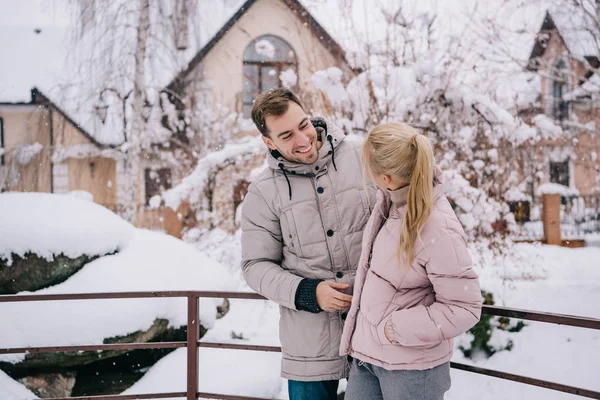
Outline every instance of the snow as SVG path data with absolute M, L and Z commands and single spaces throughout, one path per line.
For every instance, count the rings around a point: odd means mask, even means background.
M 200 348 L 199 353 L 199 391 L 226 394 L 271 398 L 287 398 L 287 382 L 280 377 L 281 353 L 210 349 Z M 216 321 L 213 327 L 201 340 L 208 342 L 217 342 L 259 345 L 280 346 L 278 334 L 279 318 L 279 306 L 272 302 L 261 300 L 248 300 L 230 299 L 230 312 L 223 318 Z M 216 228 L 195 239 L 194 244 L 202 253 L 220 263 L 233 276 L 232 283 L 237 286 L 233 290 L 245 292 L 251 291 L 243 279 L 240 266 L 241 260 L 241 230 L 232 235 Z M 180 349 L 160 360 L 142 379 L 122 394 L 136 394 L 185 390 L 185 349 Z M 234 340 L 233 336 L 242 338 Z M 342 383 L 340 390 L 344 388 Z
M 73 258 L 83 255 L 102 255 L 121 250 L 126 246 L 136 230 L 128 223 L 109 210 L 97 204 L 68 195 L 40 193 L 24 193 L 10 192 L 0 194 L 0 258 L 11 261 L 11 252 L 20 256 L 30 252 L 52 261 L 54 255 L 61 254 Z
M 563 96 L 565 101 L 571 101 L 576 100 L 580 97 L 587 96 L 597 97 L 600 92 L 600 77 L 598 73 L 594 73 L 591 77 L 580 86 L 577 87 Z
M 258 154 L 264 150 L 264 143 L 260 135 L 247 142 L 226 144 L 221 150 L 212 152 L 199 160 L 193 172 L 183 179 L 178 185 L 167 191 L 162 195 L 166 205 L 176 211 L 181 202 L 189 198 L 193 200 L 198 199 L 202 194 L 206 180 L 213 168 L 229 159 L 232 159 L 246 155 Z
M 532 127 L 513 117 L 518 109 L 534 107 L 539 100 L 540 75 L 523 70 L 545 13 L 549 8 L 571 52 L 578 58 L 591 52 L 580 16 L 574 15 L 568 5 L 553 1 L 514 1 L 480 4 L 476 1 L 412 2 L 403 5 L 404 30 L 412 29 L 408 44 L 399 30 L 388 30 L 383 22 L 397 11 L 397 1 L 383 0 L 374 7 L 369 0 L 348 2 L 301 0 L 316 19 L 341 43 L 353 65 L 370 67 L 344 87 L 341 70 L 334 68 L 316 72 L 310 80 L 337 108 L 354 107 L 350 115 L 337 116 L 352 139 L 359 141 L 363 138 L 352 131 L 352 126 L 363 128 L 380 112 L 392 119 L 407 121 L 413 117 L 425 125 L 445 117 L 428 106 L 443 94 L 449 105 L 448 127 L 438 124 L 471 150 L 475 124 L 481 117 L 452 125 L 454 119 L 477 110 L 494 128 L 505 128 L 506 137 L 519 144 L 536 137 L 555 138 L 563 131 L 546 115 L 535 116 Z M 89 64 L 116 57 L 101 39 L 97 46 L 89 46 L 95 35 L 86 35 L 76 47 L 68 38 L 45 28 L 37 35 L 27 26 L 16 36 L 16 29 L 0 27 L 0 42 L 6 45 L 5 57 L 18 62 L 0 66 L 0 76 L 11 78 L 0 81 L 0 101 L 29 101 L 29 90 L 35 83 L 84 127 L 105 142 L 122 142 L 121 98 L 131 89 L 129 71 L 130 63 L 109 73 L 107 81 L 103 81 L 106 65 L 99 62 L 93 77 L 78 71 L 82 60 Z M 232 236 L 220 231 L 189 230 L 185 240 L 194 240 L 199 251 L 193 254 L 148 232 L 131 229 L 121 239 L 100 237 L 93 245 L 122 250 L 119 254 L 96 260 L 63 284 L 49 290 L 111 290 L 115 287 L 147 287 L 145 282 L 136 282 L 136 277 L 150 273 L 149 287 L 186 287 L 192 282 L 217 286 L 224 282 L 238 290 L 250 290 L 242 281 L 239 265 L 239 232 Z M 598 250 L 519 245 L 508 260 L 501 260 L 478 248 L 473 250 L 484 288 L 493 290 L 499 304 L 597 316 L 599 274 L 593 262 L 599 258 Z M 592 374 L 598 371 L 598 358 L 587 349 L 597 349 L 598 333 L 584 330 L 530 322 L 520 334 L 495 333 L 494 342 L 514 341 L 515 349 L 478 361 L 477 365 L 590 387 L 598 386 Z M 280 355 L 201 349 L 201 390 L 224 392 L 253 388 L 239 394 L 272 397 L 286 397 L 285 384 L 278 376 Z M 211 17 L 192 25 L 190 48 L 180 53 L 159 52 L 162 44 L 150 43 L 149 52 L 162 55 L 149 62 L 147 73 L 151 97 L 175 75 L 239 7 L 243 0 L 231 0 L 220 2 L 197 2 Z M 269 302 L 233 300 L 231 313 L 214 323 L 205 340 L 277 345 L 277 307 Z M 469 235 L 477 230 L 488 230 L 505 212 L 504 205 L 471 186 L 453 165 L 446 173 L 448 178 L 447 192 L 461 211 L 459 217 Z M 110 325 L 98 335 L 83 334 L 86 340 L 102 340 L 103 336 L 148 326 L 157 315 L 168 315 L 172 324 L 184 322 L 184 303 L 169 299 L 120 301 L 118 307 L 129 305 L 137 312 L 124 311 L 131 320 L 111 323 L 99 305 L 118 304 L 112 301 L 92 302 L 92 311 L 99 314 L 100 323 L 83 318 L 84 323 Z M 198 199 L 203 193 L 207 177 L 217 164 L 264 151 L 261 138 L 257 137 L 248 142 L 231 144 L 200 159 L 193 173 L 161 198 L 152 198 L 153 206 L 163 201 L 175 210 L 184 199 Z M 567 398 L 565 395 L 452 370 L 453 387 L 446 399 Z M 127 392 L 184 390 L 185 350 L 178 350 L 156 364 L 147 375 Z M 80 251 L 87 242 L 92 229 L 69 237 L 57 217 L 52 220 L 64 237 L 54 243 L 49 227 L 42 226 L 41 235 L 50 239 L 25 243 L 24 236 L 14 240 L 24 248 L 37 247 L 51 255 L 59 243 L 68 243 L 67 251 Z M 117 86 L 123 93 L 105 93 L 103 100 L 113 111 L 102 125 L 93 111 L 99 103 L 99 88 Z M 99 149 L 89 146 L 73 150 L 57 149 L 53 161 L 99 153 Z M 566 95 L 569 99 L 600 91 L 600 79 L 595 74 L 585 84 Z M 162 270 L 173 267 L 173 254 L 188 254 L 186 271 L 169 275 Z M 576 195 L 575 189 L 546 183 L 537 192 Z M 502 190 L 507 201 L 528 200 L 521 186 Z M 382 56 L 390 48 L 406 49 L 406 54 L 394 63 Z M 47 216 L 41 210 L 37 218 L 18 215 L 21 220 L 38 229 Z M 270 41 L 258 41 L 256 51 L 272 58 L 274 49 Z M 296 85 L 298 78 L 291 69 L 280 74 L 284 86 Z M 487 171 L 487 163 L 472 156 L 464 166 Z M 433 21 L 433 42 L 428 43 L 421 29 Z M 69 310 L 78 318 L 84 306 L 75 301 Z M 64 335 L 61 340 L 75 340 L 50 321 L 50 328 Z M 123 51 L 131 51 L 132 32 L 127 33 Z M 225 278 L 211 269 L 198 268 L 202 263 L 225 271 Z M 449 150 L 444 160 L 451 163 L 460 150 Z M 487 154 L 493 164 L 498 160 L 498 151 L 492 148 Z M 47 303 L 49 317 L 58 319 L 58 311 Z M 185 283 L 176 280 L 193 272 L 199 274 Z M 169 38 L 160 26 L 153 36 Z M 548 154 L 550 159 L 563 158 L 566 149 L 559 155 Z M 469 363 L 458 352 L 454 360 Z M 565 366 L 579 372 L 564 375 Z M 372 110 L 371 95 L 375 96 L 377 110 Z M 540 225 L 535 223 L 526 226 L 539 231 Z M 0 223 L 4 214 L 0 195 Z M 0 231 L 0 249 L 6 244 Z M 24 38 L 16 47 L 13 37 Z M 49 64 L 39 63 L 39 59 L 54 61 Z M 29 333 L 23 340 L 36 339 Z M 67 53 L 71 55 L 63 72 Z M 231 339 L 241 334 L 245 339 Z M 34 313 L 28 308 L 21 313 Z
M 569 249 L 556 246 L 520 244 L 515 246 L 513 255 L 503 261 L 496 259 L 489 253 L 473 253 L 483 290 L 493 292 L 497 305 L 525 309 L 600 318 L 600 294 L 597 290 L 600 280 L 600 272 L 596 266 L 600 255 L 600 248 Z M 527 326 L 519 333 L 509 333 L 508 337 L 514 342 L 513 350 L 498 353 L 486 360 L 475 363 L 465 360 L 460 352 L 456 351 L 453 361 L 469 363 L 481 367 L 500 370 L 595 390 L 600 390 L 597 373 L 600 367 L 600 355 L 597 343 L 600 338 L 600 331 L 525 321 Z M 458 371 L 452 371 L 452 387 L 446 399 L 507 399 L 521 398 L 536 399 L 574 399 L 578 397 Z
M 258 40 L 255 44 L 255 49 L 257 53 L 271 59 L 275 56 L 275 51 L 276 51 L 275 47 L 269 40 L 265 39 L 260 39 L 262 40 Z
M 531 196 L 525 194 L 523 191 L 516 187 L 511 187 L 504 195 L 504 199 L 507 201 L 513 202 L 518 201 L 531 201 Z
M 316 88 L 321 90 L 326 93 L 328 98 L 334 106 L 341 106 L 349 101 L 349 96 L 342 84 L 343 73 L 338 67 L 332 67 L 325 70 L 316 72 L 311 78 L 311 81 Z
M 487 120 L 493 124 L 497 124 L 512 125 L 515 121 L 513 116 L 505 109 L 501 107 L 495 102 L 483 95 L 477 94 L 472 94 L 472 102 L 473 106 L 477 107 L 477 110 L 485 116 Z
M 65 160 L 71 158 L 78 159 L 94 157 L 100 157 L 116 159 L 122 159 L 126 156 L 119 151 L 111 148 L 100 148 L 94 144 L 88 143 L 84 144 L 78 144 L 70 146 L 56 146 L 52 155 L 52 162 L 57 163 L 63 162 Z
M 586 234 L 585 236 L 585 240 L 587 245 L 590 246 L 600 247 L 600 233 L 594 233 L 590 234 Z
M 543 137 L 550 138 L 555 138 L 559 137 L 562 133 L 562 128 L 554 123 L 552 119 L 547 116 L 543 114 L 539 114 L 532 118 L 535 125 L 542 133 Z
M 544 194 L 558 194 L 562 196 L 579 196 L 579 192 L 577 189 L 558 184 L 554 183 L 546 183 L 541 185 L 537 188 L 536 195 L 541 196 Z
M 259 174 L 263 172 L 265 169 L 269 168 L 267 159 L 265 156 L 265 160 L 264 160 L 262 165 L 258 167 L 251 170 L 248 177 L 249 177 L 250 182 L 254 180 L 255 178 L 259 176 Z
M 93 194 L 87 191 L 81 190 L 72 190 L 74 191 L 69 191 L 67 194 L 74 197 L 84 200 L 88 201 L 93 202 Z
M 156 318 L 167 319 L 172 328 L 187 324 L 186 298 L 149 298 L 151 299 L 96 300 L 52 302 L 3 303 L 0 307 L 4 327 L 11 327 L 0 331 L 0 342 L 5 347 L 21 347 L 63 345 L 79 345 L 102 343 L 104 339 L 149 328 Z M 207 257 L 194 248 L 173 237 L 160 233 L 135 228 L 130 241 L 118 254 L 102 257 L 92 262 L 61 284 L 32 293 L 24 292 L 20 294 L 96 293 L 101 292 L 203 290 L 233 290 L 235 286 L 232 277 L 223 266 Z M 223 300 L 217 299 L 200 299 L 200 318 L 202 325 L 208 328 L 212 327 L 216 318 L 216 307 Z M 1 361 L 20 362 L 26 355 L 0 355 Z
M 499 220 L 504 209 L 503 205 L 492 198 L 487 196 L 482 192 L 471 186 L 467 180 L 455 171 L 448 170 L 443 172 L 446 179 L 445 192 L 448 197 L 453 200 L 459 209 L 457 215 L 463 226 L 467 234 L 472 240 L 477 228 L 491 234 L 493 230 L 492 224 L 496 221 Z
M 597 55 L 598 49 L 597 38 L 599 35 L 598 27 L 594 18 L 596 18 L 596 11 L 592 1 L 583 1 L 579 3 L 585 7 L 585 11 L 580 7 L 570 7 L 566 3 L 561 7 L 555 7 L 550 12 L 553 19 L 568 49 L 573 55 L 581 60 L 586 56 Z
M 498 153 L 497 149 L 490 149 L 488 152 L 488 156 L 492 162 L 497 162 L 498 160 Z
M 2 400 L 9 400 L 38 399 L 38 397 L 30 391 L 24 386 L 11 378 L 4 372 L 0 369 L 0 393 L 2 396 Z
M 277 399 L 282 391 L 283 381 L 279 376 L 279 368 L 281 355 L 277 353 L 256 354 L 250 351 L 211 349 L 200 349 L 198 374 L 199 380 L 199 391 L 203 392 Z M 157 362 L 140 380 L 121 394 L 136 394 L 179 391 L 185 391 L 186 385 L 186 349 L 177 349 Z
M 281 81 L 283 86 L 287 88 L 291 88 L 295 86 L 298 82 L 298 78 L 295 72 L 292 68 L 289 68 L 284 71 L 282 71 L 279 77 Z
M 32 159 L 36 156 L 42 151 L 43 147 L 40 143 L 36 142 L 29 145 L 20 145 L 16 148 L 15 155 L 16 160 L 18 164 L 22 165 L 26 165 L 30 163 Z
M 596 289 L 600 283 L 600 271 L 597 267 L 600 252 L 599 248 L 570 249 L 553 246 L 518 244 L 504 256 L 495 256 L 483 247 L 473 247 L 471 253 L 484 290 L 493 292 L 496 304 L 502 306 L 600 318 L 600 292 Z M 600 389 L 597 377 L 600 361 L 598 343 L 600 332 L 591 330 L 540 323 L 526 322 L 526 326 L 519 334 L 494 331 L 492 342 L 514 341 L 513 350 L 499 352 L 488 359 L 466 360 L 459 350 L 455 350 L 453 361 L 544 379 L 595 390 Z M 216 393 L 288 399 L 286 381 L 279 377 L 281 355 L 277 353 L 212 349 L 199 349 L 199 390 Z M 276 303 L 260 300 L 242 300 L 232 299 L 230 312 L 223 318 L 215 321 L 202 341 L 279 346 L 278 329 L 279 311 Z M 452 369 L 452 387 L 445 398 L 449 400 L 478 400 L 483 398 L 493 400 L 511 400 L 515 398 L 528 398 L 534 400 L 561 400 L 575 397 L 548 390 L 460 371 Z M 239 230 L 234 236 L 217 229 L 200 237 L 195 247 L 226 273 L 230 286 L 228 290 L 248 291 L 239 267 L 241 254 Z M 155 364 L 146 375 L 123 394 L 134 394 L 185 390 L 186 349 L 178 349 Z M 167 307 L 145 302 L 158 300 L 139 300 L 136 312 L 146 315 L 145 308 L 154 308 L 158 314 Z M 153 251 L 155 244 L 146 243 L 138 250 Z M 179 271 L 170 271 L 161 278 L 182 276 Z M 44 324 L 37 323 L 36 330 L 43 329 L 41 336 L 54 334 L 44 331 Z M 101 308 L 91 308 L 86 308 L 104 318 Z M 128 314 L 128 304 L 121 303 L 119 310 Z M 106 329 L 85 318 L 84 323 L 92 323 L 94 329 Z M 111 285 L 120 284 L 128 279 L 114 279 Z M 179 264 L 178 260 L 169 261 L 170 268 Z M 147 256 L 149 260 L 157 256 L 160 250 Z M 70 315 L 70 308 L 63 308 L 63 315 Z M 456 339 L 456 346 L 469 337 Z M 207 274 L 195 281 L 202 284 Z M 96 277 L 90 276 L 85 282 L 94 281 Z M 0 384 L 0 392 L 3 396 L 4 386 Z M 102 303 L 107 308 L 114 308 L 110 304 Z M 121 263 L 114 269 L 125 268 Z M 120 319 L 109 324 L 123 323 Z M 0 335 L 0 344 L 6 340 Z M 88 285 L 80 291 L 90 290 Z M 115 273 L 112 269 L 104 275 Z M 346 385 L 342 382 L 340 392 Z M 169 311 L 174 312 L 174 303 Z M 162 282 L 154 282 L 163 287 Z M 184 311 L 184 303 L 179 307 Z M 169 255 L 179 254 L 173 251 Z
M 494 256 L 487 250 L 473 247 L 471 251 L 484 290 L 493 292 L 496 304 L 503 306 L 600 318 L 600 293 L 596 290 L 600 282 L 600 271 L 596 265 L 600 255 L 599 248 L 570 249 L 553 246 L 518 244 L 504 257 Z M 474 361 L 464 358 L 459 349 L 455 350 L 453 361 L 545 379 L 595 390 L 600 389 L 596 376 L 600 365 L 600 350 L 596 344 L 600 337 L 600 331 L 530 322 L 526 322 L 527 326 L 519 333 L 494 332 L 492 341 L 504 342 L 510 339 L 514 344 L 513 350 L 500 352 L 488 359 Z M 286 382 L 279 378 L 280 355 L 263 352 L 199 349 L 200 391 L 288 399 Z M 217 321 L 202 341 L 278 346 L 278 306 L 272 302 L 232 299 L 230 312 L 222 319 Z M 575 397 L 543 389 L 460 371 L 452 369 L 452 387 L 445 398 L 449 400 L 511 400 L 517 398 L 560 400 Z M 160 361 L 136 384 L 124 393 L 130 394 L 183 390 L 185 386 L 185 349 L 180 349 Z M 241 277 L 239 232 L 232 236 L 220 231 L 213 231 L 200 238 L 195 246 L 236 273 L 237 290 L 249 290 Z M 260 378 L 255 375 L 255 371 L 264 371 Z M 458 338 L 455 345 L 459 345 L 463 339 Z M 343 380 L 340 391 L 346 386 Z
M 485 166 L 485 162 L 481 160 L 478 159 L 478 160 L 473 161 L 473 167 L 477 170 L 482 170 Z
M 160 195 L 156 195 L 152 197 L 151 197 L 149 201 L 149 205 L 151 209 L 158 209 L 160 206 L 162 202 L 162 197 L 161 199 Z

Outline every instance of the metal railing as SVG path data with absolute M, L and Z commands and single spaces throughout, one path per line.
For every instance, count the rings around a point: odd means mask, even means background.
M 253 293 L 205 291 L 164 291 L 160 292 L 133 292 L 111 293 L 32 295 L 0 295 L 0 303 L 44 301 L 145 298 L 187 298 L 187 341 L 140 343 L 102 344 L 98 345 L 10 348 L 2 348 L 0 343 L 0 354 L 66 352 L 147 349 L 170 349 L 187 347 L 187 391 L 178 392 L 122 395 L 109 395 L 56 398 L 53 400 L 123 400 L 146 399 L 183 398 L 194 400 L 199 397 L 212 399 L 233 400 L 267 400 L 261 398 L 198 392 L 198 348 L 213 348 L 273 352 L 280 352 L 282 348 L 274 346 L 247 345 L 199 341 L 199 298 L 220 298 L 258 300 L 266 300 L 263 296 Z M 547 313 L 485 305 L 482 310 L 483 314 L 521 319 L 526 320 L 600 330 L 600 319 Z M 494 377 L 594 399 L 600 399 L 600 392 L 529 377 L 452 362 L 451 367 L 456 369 Z

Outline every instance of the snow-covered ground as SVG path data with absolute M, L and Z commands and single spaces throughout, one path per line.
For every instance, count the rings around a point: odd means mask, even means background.
M 511 307 L 600 318 L 600 248 L 571 249 L 530 244 L 518 244 L 507 258 L 495 258 L 489 253 L 472 252 L 480 274 L 483 289 L 494 293 L 496 304 Z M 600 331 L 530 322 L 526 326 L 520 333 L 495 332 L 492 342 L 505 342 L 509 339 L 514 342 L 513 350 L 500 352 L 488 359 L 474 361 L 464 358 L 459 350 L 455 351 L 454 361 L 548 380 L 600 391 L 600 383 L 597 378 L 600 367 Z M 200 391 L 253 396 L 287 398 L 287 382 L 279 377 L 280 355 L 260 352 L 200 349 Z M 231 312 L 224 318 L 218 321 L 202 340 L 263 345 L 278 345 L 278 309 L 275 304 L 263 301 L 231 300 Z M 453 386 L 445 399 L 452 400 L 474 399 L 511 400 L 524 398 L 559 400 L 579 397 L 452 369 Z M 156 364 L 145 377 L 128 390 L 127 394 L 174 391 L 182 391 L 185 387 L 185 349 L 179 349 Z M 196 246 L 239 274 L 239 236 L 228 236 L 216 230 L 200 240 Z M 239 290 L 248 290 L 244 283 L 239 281 Z M 260 380 L 255 374 L 260 370 Z
M 71 195 L 61 195 L 45 193 L 25 193 L 10 192 L 0 194 L 0 258 L 10 260 L 11 253 L 22 256 L 29 251 L 50 260 L 53 256 L 61 253 L 73 259 L 83 255 L 102 255 L 122 249 L 133 236 L 135 228 L 108 209 L 83 200 L 78 193 Z
M 204 235 L 192 246 L 154 232 L 136 230 L 119 254 L 94 261 L 64 283 L 40 292 L 49 293 L 137 290 L 201 289 L 249 290 L 240 275 L 240 232 L 232 236 L 217 230 Z M 473 250 L 483 289 L 493 292 L 497 305 L 534 310 L 600 318 L 600 248 L 571 249 L 531 244 L 517 244 L 506 258 L 493 257 L 489 252 Z M 105 302 L 73 302 L 73 306 L 62 305 L 60 309 L 52 303 L 12 305 L 11 311 L 2 306 L 3 325 L 12 328 L 0 330 L 0 342 L 3 346 L 97 343 L 104 337 L 146 327 L 158 316 L 166 316 L 174 325 L 186 322 L 184 300 L 147 299 L 125 301 L 109 305 Z M 597 378 L 600 367 L 600 331 L 529 322 L 518 334 L 495 331 L 492 341 L 500 343 L 513 340 L 513 350 L 500 352 L 488 359 L 468 360 L 457 350 L 452 360 L 600 391 L 600 383 Z M 210 349 L 199 349 L 199 391 L 287 399 L 287 382 L 279 377 L 280 355 L 275 353 Z M 231 300 L 231 311 L 223 318 L 215 321 L 213 312 L 200 316 L 203 322 L 212 322 L 212 327 L 202 340 L 209 341 L 269 345 L 278 345 L 278 308 L 273 302 L 252 300 Z M 560 400 L 578 397 L 471 373 L 452 370 L 453 387 L 445 398 L 449 400 L 478 399 L 505 400 L 518 398 Z M 125 394 L 184 391 L 186 375 L 186 349 L 178 349 L 155 364 L 144 377 L 127 390 Z M 34 398 L 23 386 L 0 373 L 0 398 L 10 400 Z M 201 310 L 214 310 L 214 307 L 201 306 Z M 457 340 L 457 346 L 468 337 Z M 119 306 L 119 314 L 111 310 Z
M 88 254 L 102 254 L 107 251 L 120 250 L 117 254 L 101 257 L 89 263 L 63 283 L 36 292 L 20 294 L 40 294 L 175 290 L 234 290 L 238 287 L 227 268 L 208 258 L 195 248 L 175 238 L 161 233 L 137 229 L 100 205 L 71 196 L 33 193 L 21 194 L 0 194 L 1 257 L 6 259 L 10 252 L 25 253 L 29 251 L 47 257 L 60 253 L 73 255 Z M 155 298 L 150 299 L 98 300 L 49 302 L 0 303 L 0 343 L 2 347 L 18 347 L 99 344 L 106 338 L 148 329 L 157 318 L 168 318 L 170 326 L 178 327 L 187 323 L 186 298 Z M 204 326 L 211 327 L 216 319 L 216 306 L 222 302 L 218 299 L 203 299 L 200 303 L 200 319 Z M 0 377 L 0 399 L 7 400 L 30 398 L 19 392 L 19 383 L 4 384 L 10 379 L 2 373 Z M 1 361 L 20 362 L 25 354 L 0 355 Z M 16 212 L 20 209 L 28 210 L 29 214 Z M 10 232 L 4 230 L 9 225 Z
M 7 374 L 0 370 L 0 394 L 2 399 L 10 400 L 35 399 L 39 399 L 32 392 L 27 389 L 21 384 L 17 382 L 10 378 Z

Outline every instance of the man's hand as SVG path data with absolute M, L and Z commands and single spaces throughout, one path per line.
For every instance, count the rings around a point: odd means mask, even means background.
M 321 309 L 327 312 L 339 311 L 349 307 L 351 305 L 352 297 L 353 296 L 342 293 L 337 290 L 345 290 L 351 287 L 347 284 L 343 284 L 332 281 L 321 281 L 317 287 L 316 294 L 317 303 Z

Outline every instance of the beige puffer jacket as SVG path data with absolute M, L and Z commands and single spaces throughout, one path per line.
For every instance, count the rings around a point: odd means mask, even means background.
M 305 381 L 337 380 L 347 377 L 349 367 L 345 358 L 338 354 L 343 325 L 346 314 L 342 312 L 327 312 L 313 313 L 295 309 L 295 294 L 302 278 L 323 279 L 353 285 L 361 250 L 362 233 L 375 200 L 375 189 L 370 187 L 370 199 L 364 188 L 359 144 L 346 140 L 342 131 L 332 123 L 324 120 L 312 120 L 323 142 L 317 161 L 310 165 L 293 163 L 281 158 L 277 159 L 269 152 L 268 167 L 251 184 L 242 208 L 242 263 L 243 275 L 251 288 L 280 305 L 280 338 L 282 349 L 282 376 L 287 379 Z

